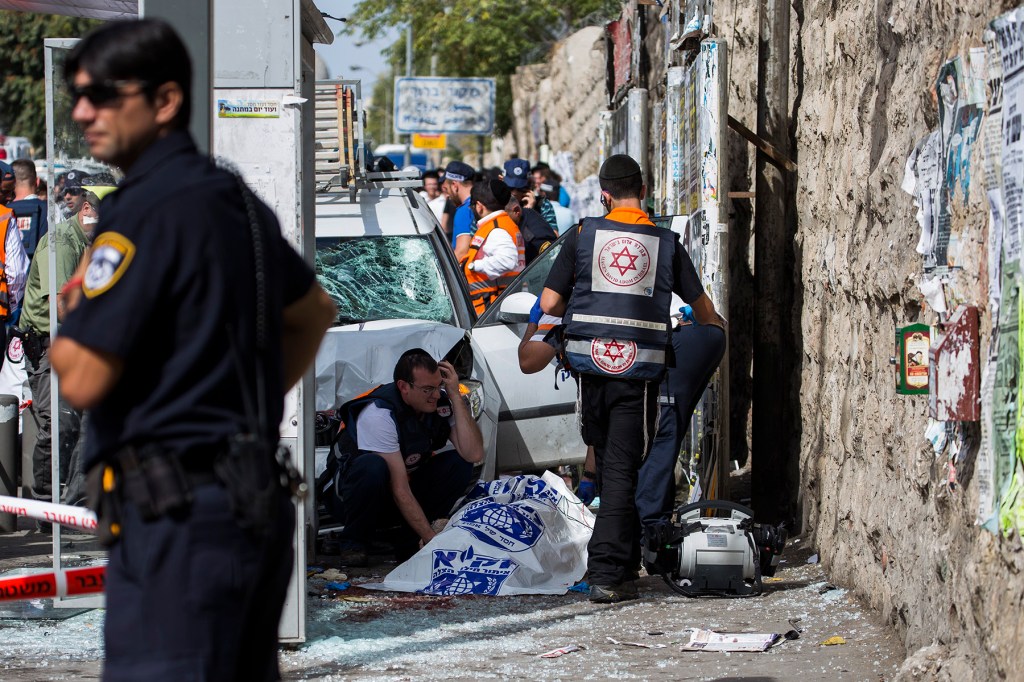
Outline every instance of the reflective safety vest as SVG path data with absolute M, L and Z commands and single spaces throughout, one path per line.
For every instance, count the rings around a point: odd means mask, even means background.
M 360 456 L 367 453 L 358 449 L 358 437 L 356 431 L 357 418 L 364 408 L 371 403 L 392 412 L 397 430 L 400 449 L 407 472 L 411 474 L 417 469 L 448 441 L 451 429 L 448 420 L 452 413 L 450 398 L 445 394 L 439 395 L 436 413 L 418 414 L 403 401 L 396 382 L 379 386 L 371 391 L 346 403 L 339 411 L 343 423 L 337 442 L 339 459 Z
M 581 224 L 576 251 L 575 284 L 565 315 L 565 355 L 573 372 L 610 377 L 660 381 L 665 373 L 671 328 L 669 311 L 673 284 L 673 259 L 677 236 L 670 230 L 647 224 L 628 224 L 601 218 L 587 218 Z
M 26 254 L 31 261 L 39 241 L 48 230 L 47 203 L 35 197 L 30 197 L 25 199 L 14 201 L 9 204 L 9 208 L 13 211 L 18 227 Z
M 500 294 L 525 268 L 525 245 L 521 232 L 505 211 L 497 211 L 492 218 L 479 225 L 463 263 L 463 268 L 469 287 L 471 300 L 478 315 L 483 313 L 487 306 L 495 300 Z M 517 263 L 514 269 L 506 272 L 494 279 L 482 272 L 468 269 L 468 264 L 485 256 L 481 251 L 490 233 L 496 228 L 501 229 L 508 233 L 517 249 Z
M 6 243 L 7 233 L 15 224 L 13 221 L 13 211 L 4 206 L 0 205 L 0 320 L 5 320 L 9 318 L 11 313 L 11 306 L 9 288 L 7 277 L 6 265 Z

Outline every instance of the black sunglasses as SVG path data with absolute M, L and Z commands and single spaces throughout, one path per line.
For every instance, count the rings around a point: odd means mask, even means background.
M 112 104 L 123 97 L 141 94 L 146 90 L 149 84 L 143 81 L 125 80 L 115 80 L 111 81 L 94 82 L 83 86 L 68 85 L 68 88 L 73 108 L 84 96 L 94 107 L 100 107 Z M 123 87 L 137 85 L 139 89 L 135 92 L 123 92 Z
M 82 193 L 82 189 L 78 187 L 69 187 L 64 190 L 64 194 L 69 194 L 74 197 L 80 196 Z

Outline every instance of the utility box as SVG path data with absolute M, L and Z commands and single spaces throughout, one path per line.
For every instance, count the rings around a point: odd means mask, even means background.
M 929 353 L 928 373 L 931 390 L 929 401 L 929 414 L 931 418 L 940 421 L 980 421 L 979 313 L 976 306 L 958 306 L 949 320 L 939 326 L 935 341 Z
M 895 352 L 895 371 L 896 391 L 900 394 L 924 394 L 929 392 L 930 332 L 930 326 L 923 324 L 916 324 L 896 329 Z

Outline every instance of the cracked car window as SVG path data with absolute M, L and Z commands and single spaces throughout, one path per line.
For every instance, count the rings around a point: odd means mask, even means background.
M 434 248 L 426 237 L 318 238 L 315 267 L 318 281 L 338 306 L 338 325 L 386 319 L 413 319 L 456 324 L 455 313 Z

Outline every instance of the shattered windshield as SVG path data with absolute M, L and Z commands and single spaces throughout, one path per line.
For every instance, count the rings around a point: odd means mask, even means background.
M 385 319 L 414 319 L 457 324 L 452 304 L 436 254 L 428 238 L 424 236 L 390 237 L 318 238 L 315 264 L 317 280 L 338 306 L 337 325 Z

